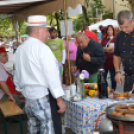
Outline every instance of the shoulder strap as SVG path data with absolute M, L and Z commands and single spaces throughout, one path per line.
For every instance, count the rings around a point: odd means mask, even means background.
M 107 47 L 109 43 L 110 43 L 113 38 L 111 39 L 107 42 L 106 47 Z

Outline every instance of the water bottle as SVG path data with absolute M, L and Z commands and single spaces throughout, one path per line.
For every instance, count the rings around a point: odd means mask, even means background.
M 106 80 L 104 78 L 104 70 L 103 69 L 99 69 L 98 82 L 98 87 L 99 97 L 100 99 L 107 98 L 108 98 L 108 95 L 107 84 Z

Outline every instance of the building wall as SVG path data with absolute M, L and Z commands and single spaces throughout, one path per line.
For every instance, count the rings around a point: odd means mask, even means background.
M 131 11 L 132 9 L 131 5 L 127 0 L 121 1 L 123 0 L 114 0 L 114 7 L 115 11 L 114 9 L 114 16 L 116 17 L 114 17 L 116 20 L 118 13 L 122 10 L 126 10 L 124 9 L 129 10 Z
M 103 5 L 106 7 L 106 10 L 111 10 L 109 11 L 113 12 L 113 0 L 102 0 Z
M 102 0 L 104 5 L 105 5 L 107 10 L 110 8 L 113 13 L 113 7 L 114 9 L 114 19 L 116 19 L 118 14 L 121 10 L 126 10 L 124 9 L 132 11 L 130 10 L 132 10 L 132 6 L 129 2 L 128 0 L 123 0 L 125 1 L 119 0 Z
M 130 5 L 131 5 L 131 10 L 134 16 L 134 0 L 128 0 Z
M 116 19 L 119 12 L 119 11 L 127 9 L 125 10 L 128 10 L 133 11 L 134 14 L 134 7 L 134 5 L 132 9 L 132 4 L 127 0 L 121 1 L 123 0 L 102 0 L 103 5 L 106 7 L 106 10 L 111 10 L 109 11 L 113 12 L 113 4 L 114 6 L 114 19 Z M 102 20 L 102 14 L 99 18 L 98 16 L 99 20 Z M 89 0 L 89 3 L 93 1 L 94 0 Z M 90 10 L 89 8 L 88 10 Z

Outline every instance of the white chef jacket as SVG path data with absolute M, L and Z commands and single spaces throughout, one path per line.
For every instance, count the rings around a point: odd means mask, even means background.
M 43 97 L 47 95 L 48 95 L 48 87 L 50 91 L 54 98 L 57 98 L 64 95 L 64 92 L 62 88 L 60 79 L 59 75 L 58 62 L 49 47 L 39 40 L 35 38 L 31 37 L 29 37 L 23 44 L 19 46 L 14 56 L 15 71 L 14 76 L 14 83 L 16 87 L 16 90 L 20 92 L 24 95 L 24 97 L 31 99 L 35 99 Z

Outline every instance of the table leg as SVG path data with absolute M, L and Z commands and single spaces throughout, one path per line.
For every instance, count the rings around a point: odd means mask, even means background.
M 7 124 L 5 116 L 4 118 L 4 124 L 5 134 L 7 134 Z
M 122 122 L 119 122 L 119 134 L 124 134 L 124 128 Z
M 23 130 L 22 123 L 22 118 L 20 114 L 19 116 L 20 128 L 20 133 L 23 134 Z

